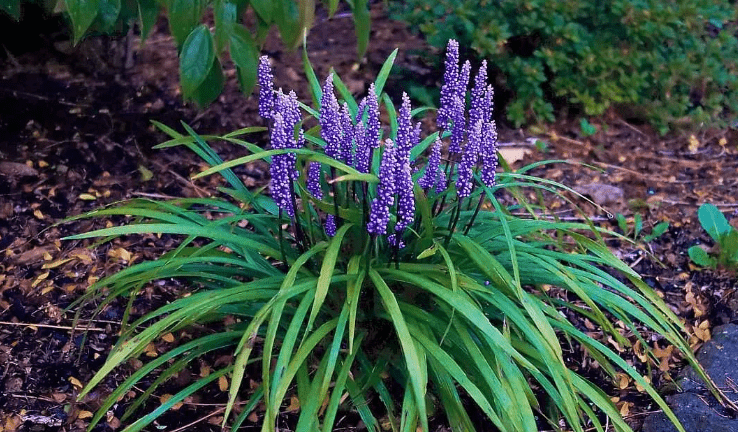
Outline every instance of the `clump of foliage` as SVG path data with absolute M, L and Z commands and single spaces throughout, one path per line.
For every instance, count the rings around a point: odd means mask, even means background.
M 669 229 L 669 222 L 660 222 L 653 226 L 650 234 L 646 234 L 643 230 L 643 219 L 640 213 L 636 213 L 633 217 L 632 226 L 624 214 L 618 213 L 615 217 L 619 229 L 620 229 L 624 236 L 635 242 L 648 243 L 661 236 Z
M 90 423 L 92 428 L 115 403 L 125 404 L 129 431 L 138 431 L 197 390 L 228 376 L 229 388 L 224 421 L 235 431 L 258 406 L 263 431 L 273 431 L 287 395 L 297 394 L 301 407 L 292 427 L 295 431 L 332 431 L 338 412 L 354 410 L 370 430 L 429 431 L 429 417 L 437 413 L 457 431 L 475 431 L 474 417 L 483 416 L 500 431 L 536 431 L 546 423 L 580 432 L 593 428 L 602 432 L 606 424 L 618 431 L 631 431 L 603 389 L 567 366 L 564 353 L 574 347 L 592 358 L 613 380 L 623 372 L 646 391 L 676 425 L 676 418 L 639 368 L 623 360 L 610 344 L 621 350 L 639 342 L 651 356 L 643 331 L 657 334 L 680 352 L 709 383 L 681 334 L 680 320 L 640 278 L 604 246 L 601 229 L 590 223 L 572 223 L 539 217 L 546 209 L 525 201 L 528 190 L 558 194 L 568 187 L 527 174 L 542 162 L 514 171 L 498 172 L 496 125 L 492 119 L 492 90 L 481 67 L 470 88 L 471 63 L 459 67 L 458 44 L 450 42 L 437 131 L 424 138 L 408 97 L 404 95 L 399 111 L 383 91 L 396 51 L 388 59 L 366 96 L 358 103 L 335 72 L 321 86 L 305 56 L 305 69 L 317 108 L 298 103 L 294 93 L 274 92 L 268 59 L 263 56 L 259 66 L 260 114 L 269 120 L 272 147 L 267 151 L 239 137 L 260 128 L 248 128 L 218 137 L 202 137 L 185 125 L 187 136 L 160 125 L 172 138 L 159 147 L 187 146 L 212 166 L 195 177 L 220 173 L 228 183 L 221 197 L 159 201 L 139 199 L 73 218 L 124 216 L 136 218 L 131 224 L 74 235 L 75 239 L 154 233 L 184 236 L 179 247 L 156 260 L 136 264 L 94 284 L 84 300 L 100 299 L 99 311 L 116 298 L 129 296 L 129 305 L 141 286 L 174 278 L 189 280 L 196 290 L 127 325 L 105 363 L 82 391 L 81 397 L 93 390 L 113 369 L 142 354 L 149 344 L 166 334 L 181 339 L 177 346 L 144 364 L 110 394 Z M 232 360 L 177 393 L 146 415 L 133 417 L 137 409 L 165 381 L 210 352 L 232 351 Z M 231 168 L 261 159 L 271 163 L 270 197 L 247 189 Z M 224 163 L 206 142 L 220 139 L 248 149 L 252 154 Z M 569 317 L 590 321 L 602 333 L 589 333 Z M 380 126 L 380 102 L 391 120 L 388 132 Z M 248 376 L 259 385 L 255 390 L 243 385 Z M 210 331 L 192 331 L 192 326 L 205 323 Z
M 255 84 L 260 45 L 271 27 L 276 25 L 285 46 L 292 48 L 297 47 L 314 22 L 316 0 L 69 0 L 64 0 L 61 9 L 69 19 L 75 45 L 87 35 L 121 33 L 136 21 L 143 41 L 147 38 L 162 12 L 166 13 L 170 31 L 178 49 L 180 64 L 180 80 L 183 97 L 204 106 L 215 100 L 222 91 L 224 80 L 220 59 L 227 52 L 236 66 L 240 87 L 244 93 L 250 94 Z M 359 56 L 363 56 L 367 47 L 370 29 L 370 18 L 367 0 L 354 0 L 345 2 L 351 7 L 355 24 Z M 0 5 L 0 9 L 16 19 L 21 19 L 22 3 L 29 0 L 4 0 Z M 243 22 L 243 17 L 248 8 L 252 8 L 255 21 L 254 29 L 249 29 Z M 339 5 L 339 0 L 324 0 L 329 16 L 333 16 Z M 211 14 L 214 20 L 213 32 L 202 22 Z M 40 0 L 51 10 L 55 6 L 46 0 Z
M 688 253 L 693 262 L 699 266 L 715 268 L 719 267 L 727 269 L 738 270 L 738 231 L 730 225 L 725 217 L 719 209 L 713 204 L 706 203 L 701 205 L 698 211 L 698 218 L 702 226 L 716 244 L 716 249 L 714 253 L 710 254 L 704 249 L 697 245 L 693 246 L 688 249 Z
M 736 36 L 738 12 L 732 2 L 708 0 L 644 1 L 616 0 L 603 2 L 596 0 L 561 1 L 557 0 L 410 0 L 391 3 L 397 17 L 420 29 L 431 44 L 440 47 L 450 38 L 457 38 L 481 57 L 490 59 L 503 74 L 506 85 L 515 95 L 507 110 L 507 117 L 517 125 L 532 121 L 553 121 L 556 98 L 581 108 L 587 116 L 599 115 L 616 103 L 628 108 L 627 115 L 639 117 L 651 122 L 663 132 L 670 126 L 688 121 L 694 124 L 724 126 L 734 121 L 738 112 L 738 73 L 734 59 L 738 54 L 738 40 Z

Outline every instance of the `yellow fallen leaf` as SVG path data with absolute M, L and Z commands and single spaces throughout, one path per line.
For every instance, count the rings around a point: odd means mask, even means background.
M 697 138 L 693 133 L 689 138 L 688 150 L 692 153 L 696 153 L 699 148 L 700 144 L 699 140 Z
M 290 403 L 286 410 L 286 411 L 290 412 L 294 412 L 299 410 L 300 408 L 300 402 L 297 396 L 293 395 L 290 399 Z
M 32 284 L 31 287 L 34 288 L 37 286 L 44 280 L 49 276 L 50 272 L 46 272 L 38 276 L 37 277 Z
M 61 259 L 53 262 L 44 264 L 41 269 L 48 269 L 55 268 L 66 263 L 70 261 L 74 258 L 64 258 L 66 259 Z
M 156 347 L 153 343 L 149 343 L 146 347 L 144 351 L 146 356 L 149 357 L 157 357 L 158 355 L 158 351 L 157 353 Z
M 220 376 L 218 380 L 218 386 L 220 390 L 220 391 L 224 392 L 228 390 L 229 386 L 228 379 L 224 376 Z
M 520 160 L 531 153 L 531 149 L 527 148 L 519 147 L 503 147 L 497 150 L 503 158 L 507 163 L 511 165 Z
M 645 388 L 638 383 L 636 381 L 636 386 L 635 384 L 637 391 L 638 391 L 642 393 L 645 391 Z M 649 377 L 643 377 L 643 378 L 646 382 L 650 384 L 651 381 Z
M 40 210 L 37 209 L 33 211 L 33 214 L 37 219 L 42 220 L 44 219 L 44 215 L 43 214 Z
M 165 334 L 161 337 L 164 342 L 170 343 L 174 342 L 175 339 L 172 333 L 169 333 Z
M 82 383 L 76 378 L 72 376 L 73 377 L 69 377 L 68 380 L 73 386 L 80 388 L 80 389 L 84 387 Z
M 93 415 L 93 413 L 89 411 L 84 410 L 79 412 L 77 417 L 78 419 L 82 419 L 91 418 Z
M 618 373 L 616 376 L 618 380 L 618 388 L 622 390 L 627 388 L 630 381 L 630 377 L 627 374 L 623 373 Z
M 79 195 L 79 199 L 89 201 L 96 200 L 96 198 L 95 196 L 88 193 L 84 193 Z

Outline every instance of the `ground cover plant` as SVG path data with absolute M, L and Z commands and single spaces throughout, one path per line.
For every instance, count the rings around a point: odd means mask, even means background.
M 57 6 L 56 2 L 39 1 L 49 13 L 63 11 L 70 22 L 73 40 L 76 45 L 85 37 L 103 34 L 124 34 L 136 24 L 143 44 L 163 12 L 167 16 L 170 32 L 178 49 L 180 80 L 183 98 L 204 107 L 214 101 L 222 92 L 225 80 L 221 62 L 226 54 L 235 63 L 241 91 L 250 95 L 255 84 L 258 54 L 270 28 L 277 26 L 283 43 L 290 48 L 295 49 L 315 22 L 316 0 L 212 0 L 138 0 L 132 1 L 110 0 L 66 0 Z M 367 48 L 370 29 L 370 18 L 367 0 L 346 1 L 354 19 L 359 57 L 363 56 Z M 24 5 L 33 1 L 10 0 L 0 2 L 0 10 L 17 20 L 21 19 Z M 324 0 L 324 6 L 330 19 L 339 8 L 339 0 Z M 250 8 L 255 25 L 247 25 L 243 17 Z M 211 18 L 213 26 L 213 33 L 208 22 Z
M 684 0 L 665 2 L 657 0 L 634 1 L 618 0 L 604 3 L 594 0 L 562 1 L 552 0 L 506 0 L 497 2 L 470 0 L 412 0 L 391 3 L 396 17 L 406 21 L 421 31 L 432 45 L 442 47 L 448 38 L 456 38 L 483 58 L 487 58 L 502 75 L 502 82 L 513 94 L 506 116 L 516 125 L 535 121 L 553 121 L 554 105 L 578 108 L 586 116 L 600 115 L 613 105 L 619 105 L 618 113 L 629 118 L 649 121 L 663 133 L 671 127 L 687 124 L 724 127 L 734 122 L 738 113 L 735 96 L 738 86 L 735 64 L 732 60 L 738 53 L 738 39 L 736 35 L 736 9 L 730 1 Z
M 706 267 L 720 267 L 729 270 L 738 270 L 738 230 L 731 226 L 721 211 L 713 204 L 706 203 L 701 205 L 698 211 L 698 218 L 702 226 L 715 243 L 716 249 L 715 254 L 710 254 L 699 245 L 692 246 L 688 251 L 690 257 L 695 264 Z
M 125 326 L 118 344 L 81 394 L 88 393 L 116 367 L 144 352 L 151 341 L 190 330 L 197 324 L 211 324 L 213 331 L 181 339 L 180 344 L 140 367 L 106 399 L 91 423 L 91 429 L 114 403 L 127 403 L 128 430 L 140 430 L 200 388 L 216 381 L 231 385 L 224 419 L 235 431 L 258 406 L 264 430 L 273 430 L 288 391 L 296 393 L 301 403 L 294 430 L 331 430 L 339 411 L 355 410 L 370 430 L 378 430 L 385 418 L 392 430 L 428 430 L 429 416 L 437 409 L 455 430 L 475 430 L 476 411 L 502 431 L 538 431 L 537 417 L 556 427 L 630 430 L 606 394 L 592 382 L 568 368 L 562 353 L 573 344 L 580 346 L 613 378 L 623 372 L 645 389 L 674 422 L 675 418 L 641 370 L 625 362 L 608 343 L 624 348 L 638 342 L 648 351 L 643 329 L 659 334 L 701 372 L 681 334 L 679 320 L 645 283 L 602 244 L 601 230 L 590 223 L 572 223 L 538 217 L 546 209 L 525 200 L 524 189 L 556 194 L 567 187 L 526 173 L 543 163 L 497 173 L 496 132 L 492 114 L 493 89 L 487 84 L 484 67 L 474 76 L 469 110 L 465 101 L 472 71 L 469 62 L 459 67 L 458 44 L 449 43 L 437 132 L 421 139 L 421 129 L 406 95 L 398 111 L 383 91 L 394 54 L 387 61 L 366 97 L 357 103 L 334 72 L 321 86 L 305 57 L 305 67 L 317 108 L 298 103 L 293 93 L 274 92 L 267 58 L 260 61 L 260 113 L 270 124 L 271 150 L 265 150 L 239 137 L 259 128 L 247 128 L 219 137 L 199 135 L 185 125 L 187 136 L 160 124 L 172 138 L 161 147 L 187 145 L 212 167 L 197 176 L 220 173 L 230 185 L 221 189 L 226 198 L 197 198 L 166 201 L 136 200 L 76 217 L 131 216 L 131 224 L 76 235 L 71 238 L 113 237 L 147 232 L 185 236 L 178 248 L 153 261 L 139 263 L 94 284 L 83 300 L 100 299 L 99 310 L 118 296 L 133 299 L 144 285 L 173 278 L 187 279 L 197 290 Z M 232 361 L 180 391 L 145 416 L 135 411 L 163 382 L 203 355 L 226 348 L 233 354 Z M 260 159 L 271 162 L 270 196 L 247 189 L 231 168 Z M 224 163 L 206 142 L 222 139 L 253 151 L 249 156 Z M 578 316 L 603 329 L 602 341 L 579 328 L 567 317 Z M 381 101 L 391 121 L 386 138 L 379 122 Z M 247 372 L 260 375 L 257 389 L 245 388 Z

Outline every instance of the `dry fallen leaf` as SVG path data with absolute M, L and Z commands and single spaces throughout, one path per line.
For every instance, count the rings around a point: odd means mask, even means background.
M 220 376 L 218 380 L 218 386 L 220 391 L 225 392 L 228 390 L 229 386 L 228 379 L 224 376 Z
M 497 150 L 503 158 L 507 163 L 511 165 L 520 160 L 521 160 L 532 152 L 530 148 L 516 147 L 502 147 Z
M 69 377 L 68 380 L 72 385 L 80 389 L 84 387 L 83 385 L 77 378 L 73 377 Z

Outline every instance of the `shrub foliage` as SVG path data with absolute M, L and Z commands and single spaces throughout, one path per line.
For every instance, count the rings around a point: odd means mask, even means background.
M 617 0 L 609 1 L 587 0 L 564 1 L 554 0 L 410 0 L 390 3 L 397 16 L 421 30 L 432 45 L 442 47 L 449 38 L 456 38 L 465 46 L 471 47 L 482 58 L 488 58 L 503 75 L 505 86 L 515 94 L 507 110 L 507 117 L 517 125 L 530 121 L 552 121 L 554 117 L 554 102 L 557 98 L 581 108 L 586 115 L 600 115 L 612 105 L 628 106 L 625 114 L 650 121 L 663 132 L 670 126 L 688 121 L 694 124 L 723 126 L 735 121 L 738 110 L 738 71 L 734 59 L 738 57 L 738 47 L 735 3 L 724 0 Z
M 259 47 L 272 26 L 278 27 L 283 44 L 289 48 L 296 48 L 313 24 L 316 5 L 316 0 L 64 0 L 61 9 L 69 19 L 75 44 L 88 35 L 120 33 L 136 22 L 143 41 L 149 36 L 163 10 L 169 22 L 169 29 L 177 47 L 180 61 L 180 79 L 183 97 L 204 106 L 215 100 L 223 89 L 224 79 L 220 58 L 227 52 L 236 67 L 240 86 L 244 93 L 250 94 L 255 84 Z M 346 1 L 352 11 L 356 30 L 359 56 L 363 56 L 368 44 L 370 19 L 367 0 Z M 0 4 L 0 10 L 19 20 L 22 15 L 22 3 L 29 0 L 3 0 Z M 244 13 L 250 8 L 254 11 L 255 25 L 250 28 L 243 23 Z M 333 16 L 339 6 L 339 0 L 324 0 L 329 16 Z M 211 15 L 214 23 L 212 30 L 204 23 Z M 47 0 L 41 0 L 50 9 L 55 7 Z

